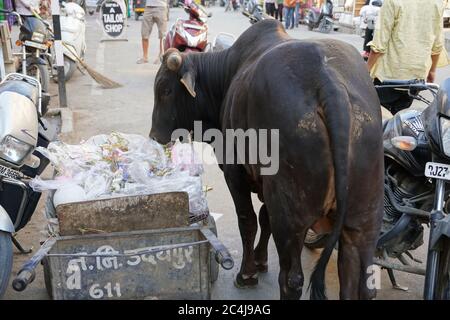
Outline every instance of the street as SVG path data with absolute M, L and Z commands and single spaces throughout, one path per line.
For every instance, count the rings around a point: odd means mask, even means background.
M 102 35 L 101 27 L 95 16 L 87 16 L 86 34 L 87 40 L 87 49 L 86 62 L 98 72 L 122 84 L 121 88 L 107 90 L 103 89 L 90 78 L 88 74 L 83 75 L 78 70 L 67 84 L 68 103 L 73 113 L 73 132 L 60 136 L 65 142 L 77 143 L 94 135 L 115 131 L 127 133 L 134 133 L 147 136 L 151 127 L 151 117 L 153 105 L 153 88 L 155 76 L 160 65 L 153 63 L 158 53 L 156 25 L 150 39 L 150 55 L 148 64 L 135 64 L 141 53 L 141 42 L 140 35 L 141 21 L 135 21 L 133 17 L 129 19 L 126 34 L 128 41 L 116 41 L 100 42 Z M 278 272 L 278 258 L 272 238 L 269 245 L 269 273 L 260 274 L 258 287 L 250 289 L 237 289 L 232 282 L 239 270 L 242 248 L 234 206 L 221 171 L 216 165 L 206 165 L 202 183 L 212 188 L 207 195 L 210 211 L 220 214 L 217 224 L 219 238 L 229 249 L 235 260 L 234 268 L 228 271 L 221 269 L 218 280 L 213 284 L 212 298 L 220 300 L 233 299 L 239 300 L 254 299 L 279 299 Z M 399 284 L 408 287 L 408 291 L 396 290 L 392 288 L 386 271 L 382 270 L 381 288 L 378 292 L 377 299 L 422 299 L 423 277 L 399 272 L 395 272 Z M 219 32 L 227 32 L 237 37 L 250 26 L 248 19 L 239 12 L 225 12 L 221 6 L 211 7 L 212 16 L 208 21 L 210 42 Z M 45 222 L 42 203 L 32 220 L 25 229 L 19 232 L 17 238 L 26 247 L 38 248 Z M 23 292 L 15 292 L 10 285 L 4 299 L 49 299 L 44 284 L 42 268 L 38 267 L 35 281 Z M 328 35 L 309 31 L 302 25 L 287 32 L 294 38 L 303 39 L 315 37 L 320 38 L 332 37 L 350 43 L 361 52 L 363 40 L 360 36 L 335 32 Z M 302 254 L 302 258 L 305 281 L 302 299 L 308 299 L 309 276 L 321 251 L 311 251 L 305 248 Z M 335 252 L 329 264 L 326 278 L 328 298 L 337 300 L 339 289 Z M 13 273 L 14 275 L 22 263 L 32 255 L 22 255 L 15 249 Z M 186 15 L 182 9 L 175 8 L 170 10 L 169 26 L 178 18 Z M 436 82 L 440 84 L 450 73 L 450 67 L 438 70 Z M 425 244 L 415 252 L 415 257 L 425 261 Z M 257 213 L 261 204 L 255 195 L 253 201 Z M 58 97 L 53 95 L 53 106 L 57 105 Z M 56 92 L 56 85 L 51 89 Z

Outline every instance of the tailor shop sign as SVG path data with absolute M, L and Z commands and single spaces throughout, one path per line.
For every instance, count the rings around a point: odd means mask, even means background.
M 125 14 L 120 3 L 115 1 L 108 1 L 103 3 L 101 10 L 101 19 L 104 31 L 109 37 L 115 38 L 120 36 L 123 32 L 125 24 L 125 18 L 126 20 Z

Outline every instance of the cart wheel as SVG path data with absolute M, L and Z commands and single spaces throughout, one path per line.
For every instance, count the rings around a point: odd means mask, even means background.
M 48 258 L 44 258 L 42 261 L 44 275 L 44 279 L 45 285 L 48 295 L 51 299 L 53 299 L 52 286 L 51 275 L 49 263 Z
M 215 259 L 214 252 L 211 248 L 210 253 L 210 279 L 211 283 L 213 283 L 217 280 L 219 271 L 219 265 Z M 216 224 L 214 219 L 210 214 L 208 217 L 204 222 L 206 226 L 210 228 L 213 233 L 217 236 L 217 229 Z

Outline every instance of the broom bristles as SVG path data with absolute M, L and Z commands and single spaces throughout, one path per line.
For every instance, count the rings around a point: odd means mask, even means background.
M 103 87 L 107 89 L 110 89 L 122 87 L 122 84 L 119 83 L 112 80 L 101 74 L 84 63 L 80 63 L 83 67 L 94 80 Z
M 110 89 L 122 87 L 123 86 L 119 83 L 114 81 L 101 74 L 86 64 L 72 49 L 63 42 L 61 43 L 75 56 L 79 63 L 88 73 L 95 81 L 103 87 L 107 89 Z

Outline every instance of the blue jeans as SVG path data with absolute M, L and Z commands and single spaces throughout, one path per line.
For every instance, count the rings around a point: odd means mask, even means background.
M 285 17 L 285 29 L 289 29 L 291 26 L 294 27 L 294 14 L 295 8 L 293 7 L 284 7 L 286 8 Z
M 298 27 L 299 23 L 300 16 L 299 15 L 300 4 L 301 3 L 297 2 L 295 8 L 294 17 L 295 17 L 294 21 L 295 19 L 295 27 Z

